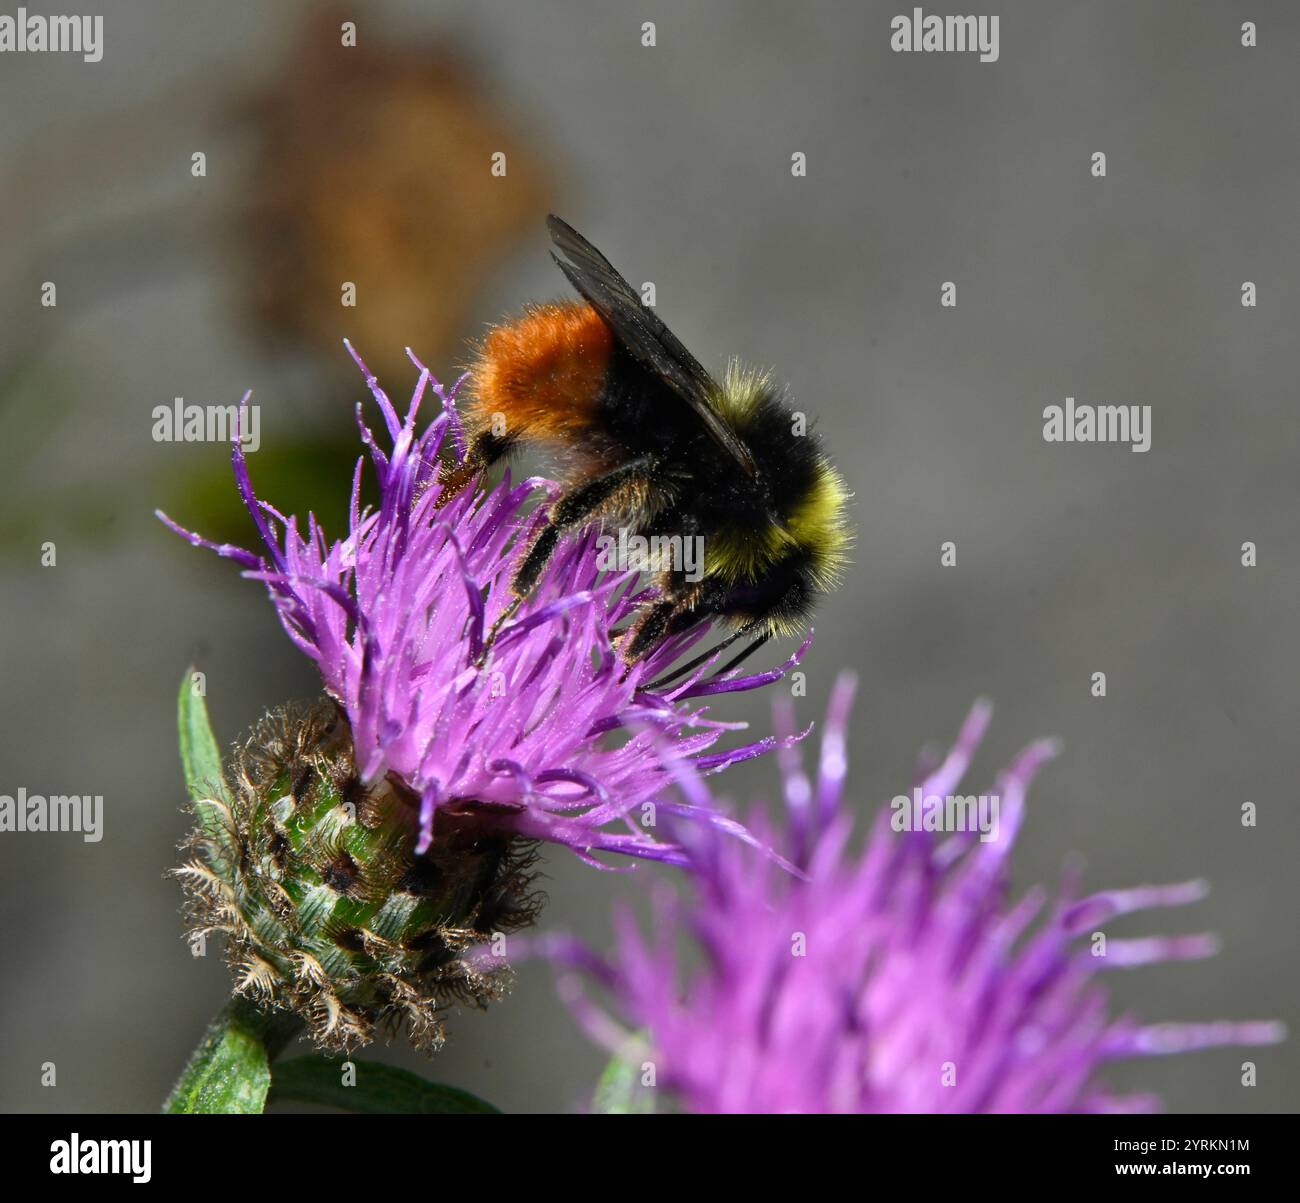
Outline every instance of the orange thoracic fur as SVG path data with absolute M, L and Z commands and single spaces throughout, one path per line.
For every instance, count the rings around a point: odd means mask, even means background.
M 471 366 L 472 397 L 467 414 L 475 431 L 491 428 L 496 414 L 503 420 L 505 438 L 562 442 L 590 427 L 600 396 L 613 341 L 609 328 L 590 306 L 581 303 L 536 305 L 515 321 L 495 327 L 481 345 Z

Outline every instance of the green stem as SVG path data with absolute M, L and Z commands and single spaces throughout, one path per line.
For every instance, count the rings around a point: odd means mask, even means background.
M 263 1110 L 270 1081 L 270 1064 L 302 1027 L 301 1018 L 283 1011 L 263 1010 L 244 998 L 232 998 L 213 1020 L 162 1108 L 166 1114 L 258 1113 Z

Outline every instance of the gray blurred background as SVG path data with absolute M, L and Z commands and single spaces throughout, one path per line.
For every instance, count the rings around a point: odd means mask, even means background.
M 562 294 L 540 221 L 549 206 L 570 217 L 635 281 L 656 281 L 659 310 L 708 365 L 735 353 L 777 367 L 820 427 L 856 495 L 857 549 L 851 575 L 819 614 L 801 716 L 817 718 L 838 669 L 861 674 L 850 771 L 863 812 L 906 787 L 920 746 L 949 739 L 977 695 L 998 705 L 975 786 L 1035 736 L 1061 735 L 1066 750 L 1037 781 L 1017 858 L 1020 884 L 1055 879 L 1067 854 L 1083 853 L 1095 888 L 1208 877 L 1214 893 L 1197 907 L 1124 920 L 1115 934 L 1213 929 L 1225 943 L 1217 959 L 1112 974 L 1115 1005 L 1153 1019 L 1283 1018 L 1296 1030 L 1296 693 L 1300 428 L 1295 409 L 1300 11 L 1291 3 L 1000 3 L 1001 60 L 889 51 L 891 3 L 399 2 L 346 6 L 153 1 L 108 6 L 102 63 L 67 55 L 0 55 L 0 437 L 3 708 L 0 792 L 103 793 L 106 837 L 1 835 L 0 1109 L 153 1110 L 228 988 L 220 957 L 194 960 L 181 937 L 177 886 L 162 876 L 186 827 L 174 731 L 175 691 L 192 658 L 205 670 L 217 734 L 231 741 L 268 705 L 315 691 L 314 673 L 283 636 L 261 588 L 162 530 L 154 506 L 207 533 L 246 537 L 223 446 L 154 443 L 151 410 L 172 400 L 228 404 L 251 386 L 262 407 L 262 446 L 252 463 L 263 497 L 336 512 L 345 498 L 359 382 L 336 340 L 347 333 L 401 395 L 405 344 L 450 377 L 464 339 L 524 301 Z M 547 969 L 531 965 L 504 1005 L 452 1017 L 452 1040 L 430 1067 L 398 1046 L 362 1054 L 407 1064 L 516 1110 L 581 1107 L 602 1063 L 556 1000 Z M 1293 1043 L 1118 1066 L 1114 1085 L 1160 1092 L 1172 1110 L 1295 1110 L 1300 1062 Z M 1065 398 L 1153 406 L 1153 449 L 1044 443 L 1041 411 Z M 547 922 L 608 946 L 608 905 L 638 886 L 549 854 Z M 773 794 L 775 765 L 760 760 L 725 779 L 740 799 Z M 360 22 L 357 64 L 339 65 L 338 20 Z M 746 696 L 725 705 L 765 730 L 768 700 Z M 489 179 L 488 155 L 508 152 L 508 178 Z M 358 308 L 338 305 L 343 279 L 358 282 Z M 1244 19 L 1258 22 L 1259 47 L 1239 45 Z M 1247 1056 L 1259 1063 L 1258 1087 L 1238 1083 Z M 57 282 L 58 308 L 38 304 L 44 280 Z M 1258 308 L 1240 306 L 1242 281 L 1258 284 Z M 939 307 L 942 282 L 957 283 L 958 307 Z M 1090 696 L 1092 672 L 1108 673 L 1108 697 Z M 57 1063 L 57 1088 L 41 1088 L 41 1062 Z M 1244 540 L 1258 543 L 1258 568 L 1241 567 Z M 1108 155 L 1107 179 L 1088 174 L 1096 150 Z M 945 540 L 958 545 L 957 568 L 939 566 Z M 1259 806 L 1259 827 L 1240 826 L 1245 801 Z M 641 22 L 654 20 L 658 46 L 641 47 Z M 57 543 L 57 568 L 40 566 L 44 541 Z M 807 154 L 807 178 L 791 177 L 793 152 Z

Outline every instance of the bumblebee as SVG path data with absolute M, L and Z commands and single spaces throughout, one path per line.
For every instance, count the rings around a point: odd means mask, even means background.
M 444 496 L 451 496 L 487 467 L 525 446 L 554 452 L 563 489 L 512 577 L 513 600 L 497 621 L 494 635 L 535 586 L 564 534 L 596 523 L 644 537 L 702 539 L 703 567 L 692 574 L 675 565 L 660 570 L 657 597 L 643 606 L 619 643 L 624 662 L 633 664 L 659 643 L 707 619 L 721 619 L 734 629 L 720 647 L 751 634 L 755 641 L 722 671 L 727 671 L 770 637 L 797 631 L 819 594 L 833 588 L 848 549 L 847 489 L 811 432 L 770 377 L 731 360 L 721 380 L 714 379 L 598 250 L 554 214 L 548 218 L 554 259 L 583 301 L 537 305 L 492 330 L 473 353 L 465 413 L 469 458 L 443 473 Z M 673 678 L 706 659 L 700 657 L 672 673 Z

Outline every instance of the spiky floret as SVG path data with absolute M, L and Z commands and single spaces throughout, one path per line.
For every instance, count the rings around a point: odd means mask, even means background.
M 783 835 L 754 823 L 798 865 L 798 875 L 749 860 L 738 847 L 692 833 L 685 895 L 656 893 L 648 938 L 626 911 L 618 921 L 616 957 L 606 960 L 569 936 L 544 935 L 530 946 L 566 967 L 565 998 L 588 1033 L 630 1062 L 654 1061 L 658 1087 L 691 1112 L 802 1113 L 1105 1112 L 1154 1109 L 1159 1101 L 1150 1095 L 1115 1095 L 1101 1080 L 1109 1062 L 1222 1046 L 1274 1044 L 1287 1034 L 1278 1021 L 1140 1024 L 1132 1015 L 1112 1016 L 1102 977 L 1106 970 L 1210 957 L 1218 945 L 1206 934 L 1137 937 L 1084 948 L 1093 932 L 1128 913 L 1195 903 L 1207 893 L 1202 881 L 1082 893 L 1077 864 L 1056 893 L 1038 887 L 1019 897 L 1012 890 L 1012 859 L 1034 773 L 1056 752 L 1053 740 L 1030 745 L 997 779 L 993 831 L 898 828 L 896 807 L 881 806 L 861 846 L 854 838 L 855 814 L 845 794 L 846 742 L 854 682 L 843 676 L 832 695 L 823 729 L 819 772 L 810 780 L 793 746 L 782 750 Z M 960 788 L 992 716 L 987 703 L 975 706 L 947 756 L 922 762 L 916 797 L 950 797 Z M 709 802 L 703 782 L 684 772 L 679 784 L 695 806 Z M 611 1014 L 586 995 L 591 984 L 615 1004 Z M 793 708 L 778 710 L 778 730 L 793 725 Z
M 509 968 L 474 968 L 460 956 L 470 946 L 531 923 L 541 902 L 531 888 L 533 845 L 470 818 L 450 822 L 427 853 L 417 856 L 418 799 L 386 780 L 367 790 L 358 776 L 350 731 L 331 701 L 291 708 L 267 714 L 234 756 L 226 803 L 217 796 L 194 804 L 200 822 L 186 846 L 187 861 L 176 873 L 186 889 L 191 933 L 224 933 L 237 994 L 300 1015 L 320 1047 L 344 1051 L 372 1040 L 377 1028 L 406 1028 L 414 1045 L 433 1052 L 444 1040 L 443 1007 L 456 1001 L 485 1006 L 509 987 Z
M 315 517 L 285 515 L 255 494 L 237 424 L 231 447 L 236 486 L 262 539 L 261 553 L 209 541 L 158 514 L 171 530 L 243 567 L 246 576 L 264 582 L 290 639 L 318 664 L 326 691 L 348 714 L 363 782 L 397 781 L 420 797 L 421 851 L 467 808 L 490 813 L 517 836 L 562 844 L 593 864 L 599 851 L 677 862 L 682 854 L 635 818 L 670 782 L 673 762 L 684 756 L 709 772 L 772 748 L 760 740 L 722 753 L 708 750 L 736 724 L 713 718 L 694 699 L 771 684 L 799 661 L 809 640 L 780 668 L 756 674 L 711 673 L 716 656 L 664 693 L 649 687 L 709 633 L 706 621 L 664 640 L 630 667 L 620 660 L 613 641 L 651 595 L 637 587 L 635 572 L 605 573 L 595 552 L 595 531 L 563 541 L 528 597 L 489 649 L 484 641 L 520 600 L 509 584 L 518 555 L 537 538 L 546 508 L 527 513 L 529 503 L 558 491 L 541 478 L 443 497 L 438 456 L 448 435 L 459 469 L 470 463 L 455 400 L 458 385 L 445 391 L 423 365 L 404 419 L 355 353 L 384 420 L 376 435 L 357 411 L 358 428 L 380 486 L 378 508 L 361 507 L 364 460 L 353 475 L 348 532 L 331 541 Z M 418 422 L 422 400 L 431 388 L 443 410 L 423 428 Z M 699 813 L 698 821 L 726 825 L 725 816 Z

